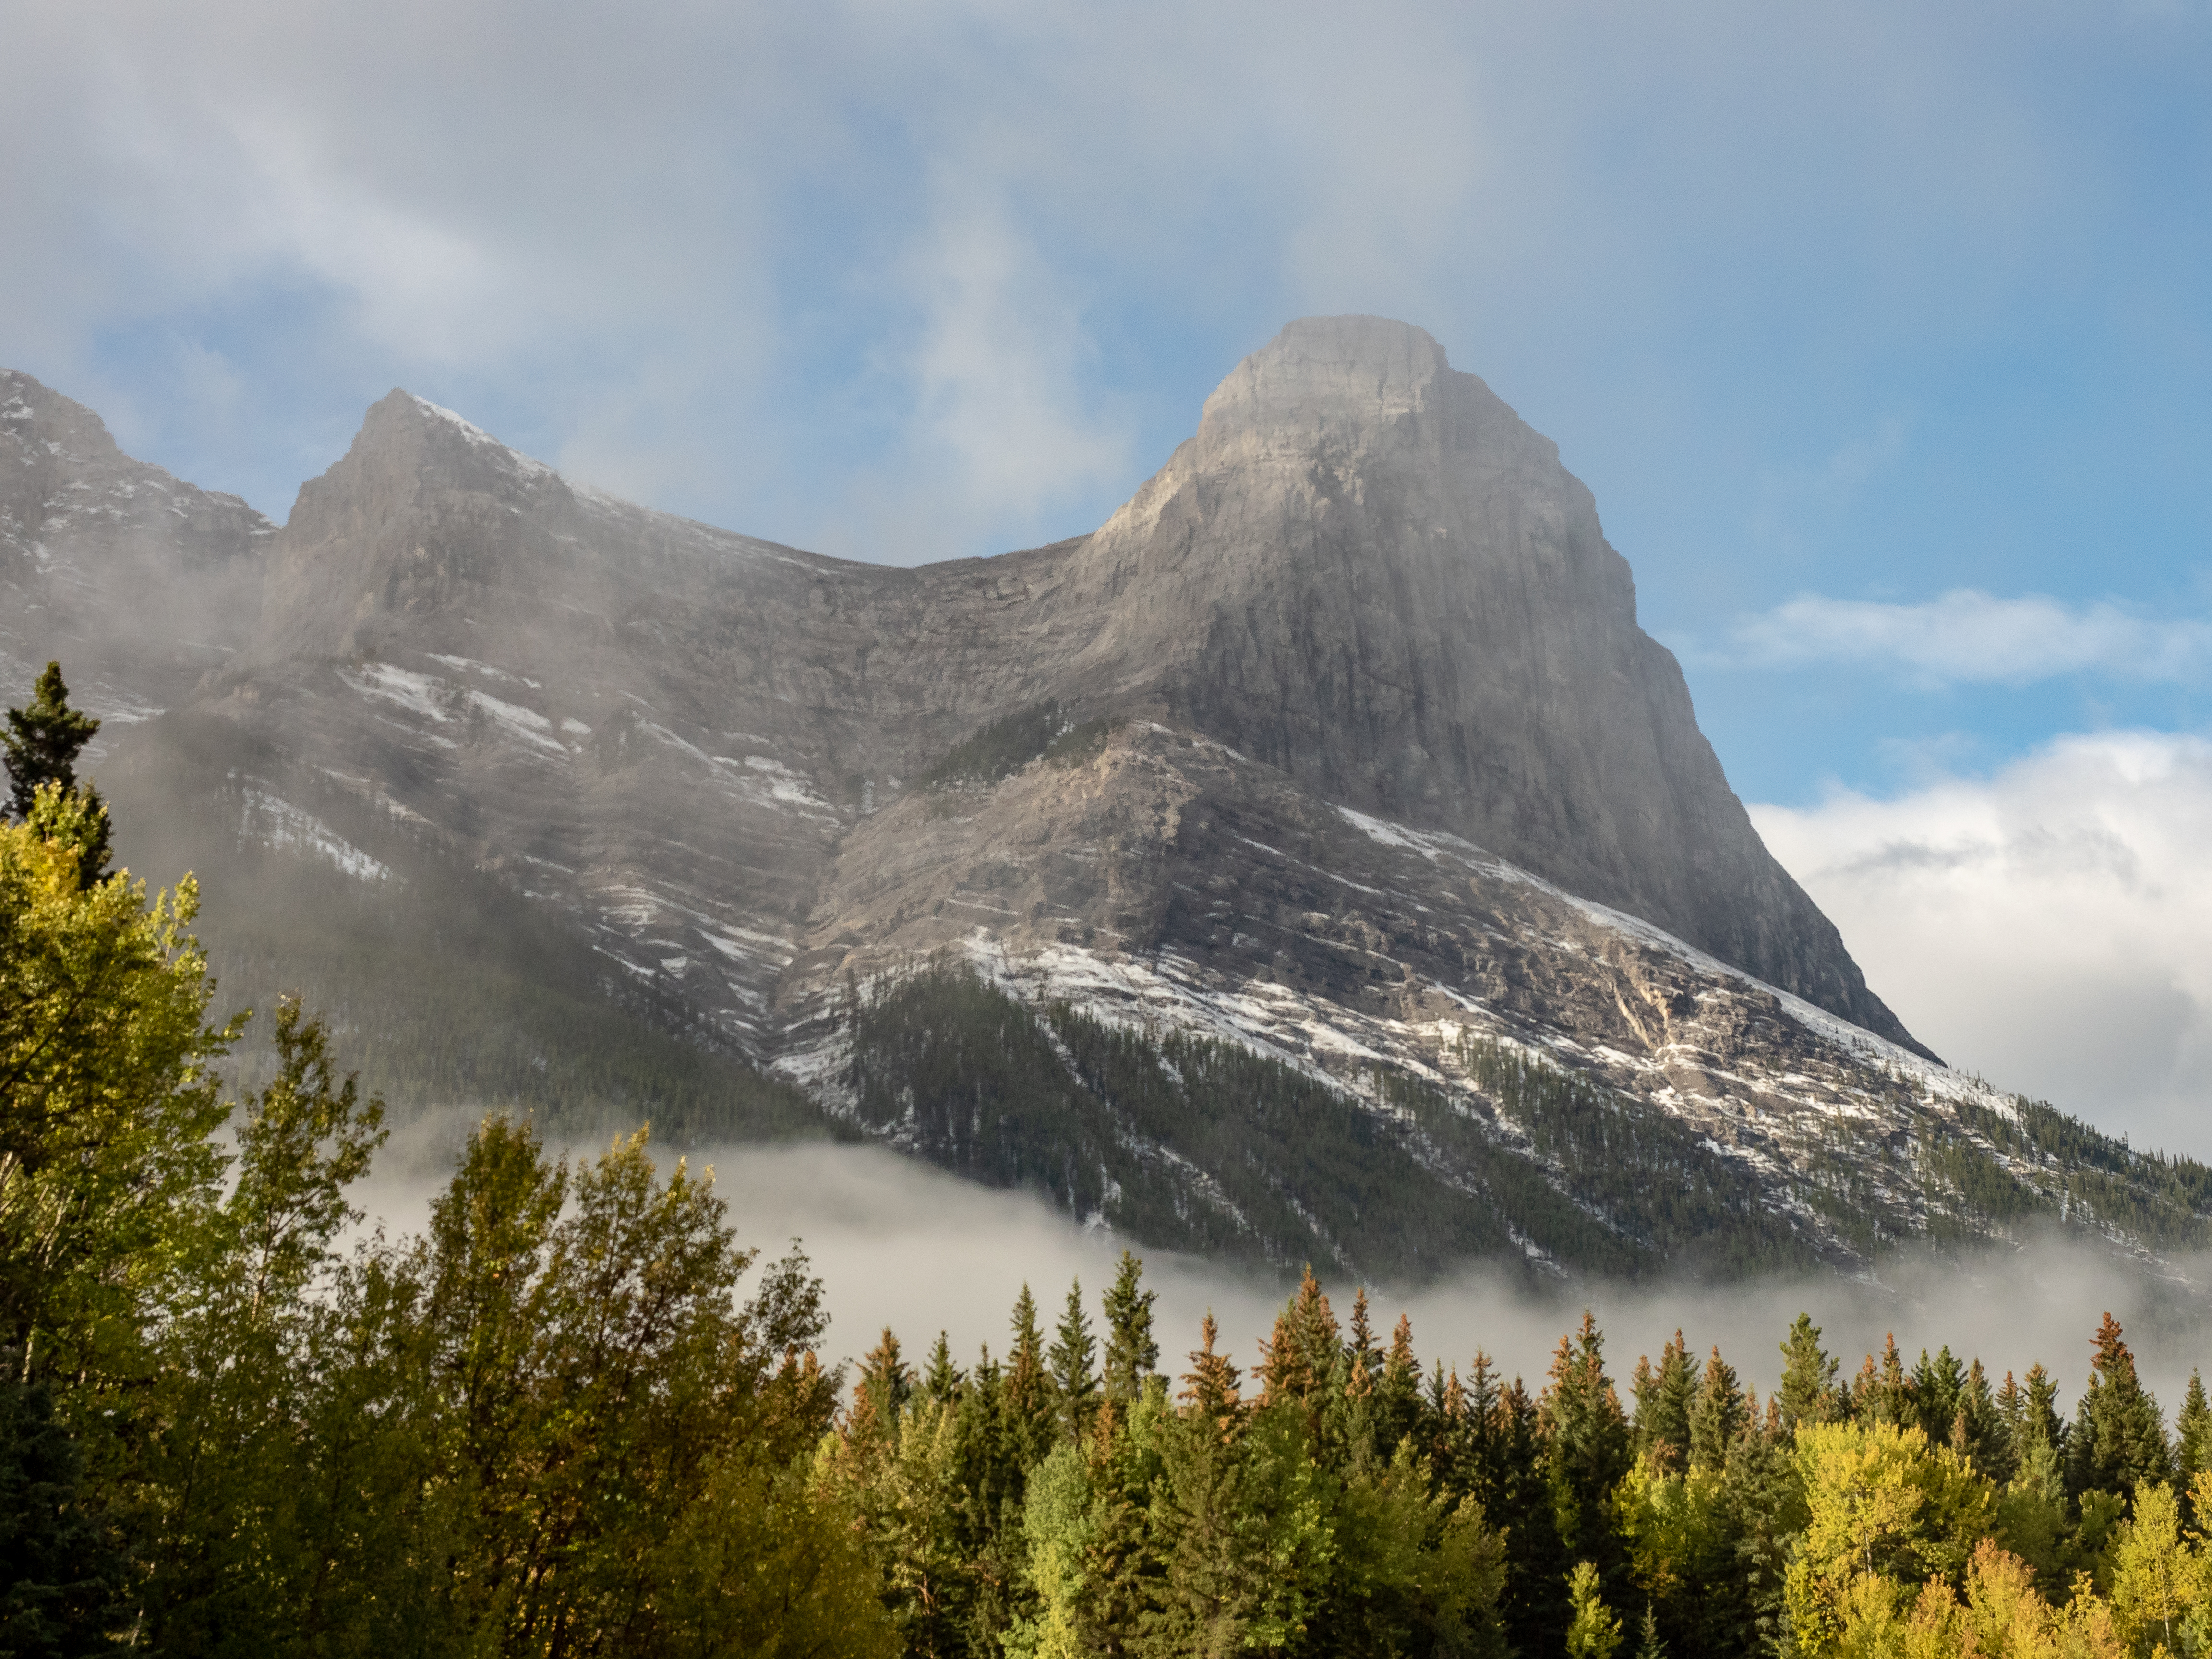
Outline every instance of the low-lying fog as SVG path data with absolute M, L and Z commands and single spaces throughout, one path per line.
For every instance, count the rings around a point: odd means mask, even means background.
M 1424 1364 L 1439 1358 L 1464 1370 L 1478 1347 L 1536 1387 L 1562 1333 L 1589 1306 L 1606 1331 L 1609 1369 L 1623 1387 L 1638 1353 L 1655 1353 L 1678 1326 L 1699 1355 L 1715 1344 L 1763 1397 L 1778 1381 L 1780 1339 L 1799 1310 L 1809 1312 L 1847 1375 L 1893 1331 L 1908 1361 L 1948 1343 L 1963 1361 L 1978 1354 L 1994 1380 L 2042 1360 L 2059 1380 L 2067 1412 L 2087 1376 L 2091 1335 L 2106 1309 L 2123 1322 L 2144 1376 L 2170 1414 L 2210 1340 L 2200 1291 L 2212 1262 L 2181 1263 L 2185 1279 L 2162 1279 L 2076 1243 L 2056 1240 L 2025 1249 L 1982 1252 L 1966 1260 L 1900 1259 L 1883 1263 L 1878 1284 L 1822 1278 L 1771 1279 L 1726 1285 L 1581 1284 L 1551 1292 L 1529 1292 L 1493 1269 L 1473 1268 L 1414 1289 L 1369 1285 L 1378 1334 L 1407 1312 Z M 825 1285 L 833 1320 L 828 1356 L 854 1358 L 893 1326 L 911 1362 L 920 1363 L 941 1328 L 964 1366 L 983 1342 L 1004 1355 L 1011 1308 L 1024 1282 L 1031 1285 L 1048 1336 L 1073 1278 L 1079 1276 L 1095 1328 L 1102 1291 L 1127 1241 L 1103 1229 L 1083 1229 L 1031 1194 L 983 1189 L 878 1146 L 709 1146 L 689 1152 L 692 1166 L 710 1165 L 741 1241 L 775 1256 L 798 1237 Z M 1169 1252 L 1133 1246 L 1158 1297 L 1155 1316 L 1164 1370 L 1179 1373 L 1209 1307 L 1240 1364 L 1252 1364 L 1289 1283 Z M 419 1230 L 476 1116 L 447 1112 L 401 1123 L 354 1200 L 392 1236 Z M 1316 1264 L 1341 1319 L 1349 1317 L 1355 1282 Z M 604 1139 L 568 1148 L 595 1156 Z

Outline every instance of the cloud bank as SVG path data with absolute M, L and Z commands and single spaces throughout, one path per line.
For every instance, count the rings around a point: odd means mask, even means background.
M 1769 847 L 1837 924 L 1871 983 L 1915 1032 L 1953 1063 L 1981 1072 L 1996 1085 L 2042 1097 L 2110 1131 L 2212 1161 L 2212 743 L 2193 735 L 2117 731 L 2060 738 L 1989 777 L 1942 776 L 1890 800 L 1844 791 L 1804 810 L 1754 805 L 1751 815 Z
M 1607 1334 L 1608 1366 L 1624 1385 L 1638 1353 L 1655 1353 L 1679 1327 L 1699 1353 L 1716 1344 L 1763 1396 L 1779 1382 L 1779 1341 L 1798 1311 L 1809 1311 L 1848 1374 L 1893 1331 L 1907 1356 L 1948 1344 L 2002 1373 L 2042 1360 L 2061 1381 L 2069 1406 L 2087 1376 L 2091 1332 L 2107 1308 L 2126 1326 L 2148 1380 L 2171 1413 L 2192 1366 L 2203 1363 L 2204 1323 L 2168 1285 L 2109 1257 L 2059 1243 L 1963 1260 L 1889 1261 L 1874 1283 L 1813 1276 L 1714 1285 L 1579 1284 L 1544 1291 L 1480 1267 L 1420 1287 L 1370 1286 L 1375 1322 L 1383 1333 L 1406 1312 L 1421 1356 L 1466 1370 L 1477 1350 L 1538 1387 L 1560 1337 L 1589 1306 Z M 691 1163 L 710 1164 L 741 1240 L 777 1255 L 795 1235 L 824 1281 L 833 1319 L 829 1351 L 848 1360 L 866 1351 L 889 1325 L 917 1364 L 943 1329 L 959 1363 L 972 1364 L 981 1344 L 1004 1357 L 1013 1299 L 1029 1284 L 1048 1332 L 1078 1278 L 1093 1323 L 1126 1239 L 1078 1225 L 1032 1194 L 981 1188 L 878 1147 L 812 1146 L 693 1148 Z M 1207 1310 L 1219 1319 L 1224 1347 L 1249 1368 L 1289 1288 L 1288 1281 L 1137 1246 L 1156 1304 L 1163 1371 L 1181 1374 Z M 419 1228 L 466 1123 L 452 1115 L 406 1130 L 361 1197 L 395 1231 Z M 1318 1269 L 1340 1319 L 1349 1319 L 1356 1284 L 1322 1266 Z

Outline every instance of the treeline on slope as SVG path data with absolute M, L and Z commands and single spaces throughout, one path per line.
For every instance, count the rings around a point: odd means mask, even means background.
M 720 1139 L 773 1139 L 841 1133 L 801 1091 L 763 1073 L 696 1028 L 680 1000 L 635 982 L 568 924 L 485 873 L 458 866 L 434 849 L 386 880 L 363 882 L 314 859 L 270 848 L 237 833 L 216 843 L 184 838 L 191 826 L 246 823 L 246 785 L 207 744 L 220 738 L 174 717 L 158 775 L 125 774 L 117 799 L 137 812 L 127 839 L 134 859 L 155 867 L 193 868 L 211 902 L 204 940 L 223 969 L 224 995 L 235 1003 L 269 1006 L 281 991 L 296 992 L 319 1010 L 360 1060 L 363 1085 L 399 1109 L 463 1103 L 528 1109 L 547 1125 L 580 1132 L 651 1118 L 661 1135 L 679 1144 Z M 241 1080 L 258 1085 L 273 1074 L 274 1048 L 252 1030 L 232 1063 Z
M 1101 1215 L 1129 1236 L 1165 1247 L 1288 1265 L 1311 1259 L 1397 1279 L 1430 1274 L 1478 1255 L 1526 1266 L 1525 1242 L 1569 1267 L 1632 1279 L 1676 1268 L 1739 1273 L 1813 1265 L 1811 1244 L 1767 1204 L 1752 1176 L 1660 1111 L 1494 1044 L 1471 1043 L 1465 1058 L 1515 1131 L 1509 1138 L 1420 1079 L 1380 1068 L 1367 1079 L 1380 1110 L 1304 1072 L 1232 1043 L 1175 1030 L 1155 1036 L 1108 1024 L 1062 1002 L 1038 1014 L 958 963 L 935 962 L 845 993 L 851 1052 L 846 1078 L 861 1125 L 967 1176 L 996 1186 L 1037 1188 L 1076 1217 Z
M 924 772 L 920 782 L 932 790 L 991 785 L 1041 758 L 1057 764 L 1073 764 L 1094 757 L 1102 748 L 1113 722 L 1103 718 L 1079 723 L 1056 699 L 1027 707 L 987 724 L 954 746 Z
M 333 1072 L 326 1033 L 291 1003 L 276 1011 L 274 1079 L 233 1103 L 211 1070 L 240 1026 L 210 1027 L 208 963 L 188 934 L 197 900 L 106 873 L 105 808 L 68 772 L 9 744 L 10 773 L 33 775 L 22 821 L 0 824 L 0 1651 L 198 1654 L 976 1656 L 1672 1654 L 2112 1656 L 2201 1652 L 2212 1639 L 2212 1411 L 2195 1376 L 2171 1432 L 2108 1315 L 2070 1422 L 2044 1368 L 1999 1382 L 1943 1350 L 1908 1367 L 1893 1342 L 1846 1383 L 1804 1316 L 1785 1334 L 1782 1388 L 1762 1404 L 1717 1348 L 1700 1364 L 1680 1336 L 1636 1367 L 1624 1407 L 1592 1319 L 1562 1340 L 1542 1387 L 1420 1359 L 1406 1319 L 1383 1341 L 1361 1292 L 1345 1326 L 1309 1272 L 1245 1377 L 1207 1320 L 1185 1365 L 1164 1376 L 1140 1262 L 1125 1252 L 1096 1326 L 1076 1285 L 1048 1341 L 1025 1288 L 1005 1357 L 957 1367 L 943 1337 L 918 1373 L 886 1331 L 850 1392 L 820 1363 L 822 1291 L 797 1254 L 770 1264 L 740 1247 L 707 1182 L 653 1168 L 642 1133 L 574 1167 L 548 1158 L 528 1128 L 495 1116 L 471 1138 L 422 1237 L 337 1248 L 381 1136 L 381 1105 Z

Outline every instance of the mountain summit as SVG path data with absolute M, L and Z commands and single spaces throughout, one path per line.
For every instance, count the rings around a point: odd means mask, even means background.
M 118 687 L 153 713 L 100 763 L 136 868 L 199 870 L 234 990 L 304 989 L 355 1035 L 373 1082 L 404 1099 L 528 1105 L 557 1117 L 651 1117 L 677 1138 L 823 1127 L 868 1136 L 1165 1245 L 1404 1274 L 1489 1253 L 1551 1270 L 1866 1262 L 1878 1237 L 1972 1234 L 2098 1213 L 2072 1133 L 1936 1063 L 1869 989 L 1833 928 L 1761 845 L 1696 723 L 1677 664 L 1637 626 L 1632 578 L 1556 450 L 1420 330 L 1372 318 L 1297 322 L 1229 374 L 1168 463 L 1097 532 L 1038 550 L 905 569 L 834 560 L 651 512 L 568 483 L 447 411 L 395 391 L 276 532 L 235 514 L 234 557 L 210 554 L 221 502 L 184 515 L 155 594 L 251 582 L 236 641 L 195 684 Z M 156 484 L 88 441 L 48 467 L 0 578 L 36 599 L 50 569 L 94 570 L 108 555 L 76 502 Z M 2205 1223 L 2130 1152 L 2096 1141 L 2113 1203 L 2172 1206 L 2177 1239 Z M 88 432 L 90 414 L 18 376 L 9 419 Z M 161 563 L 161 518 L 141 515 L 131 568 Z M 10 635 L 11 673 L 43 648 Z

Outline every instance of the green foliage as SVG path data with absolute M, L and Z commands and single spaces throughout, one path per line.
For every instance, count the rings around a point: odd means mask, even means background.
M 27 706 L 6 710 L 6 729 L 0 732 L 0 757 L 10 780 L 9 809 L 17 822 L 28 821 L 40 790 L 53 785 L 64 796 L 76 792 L 75 763 L 81 751 L 99 731 L 101 722 L 71 708 L 58 662 L 49 661 L 35 684 L 33 699 Z

